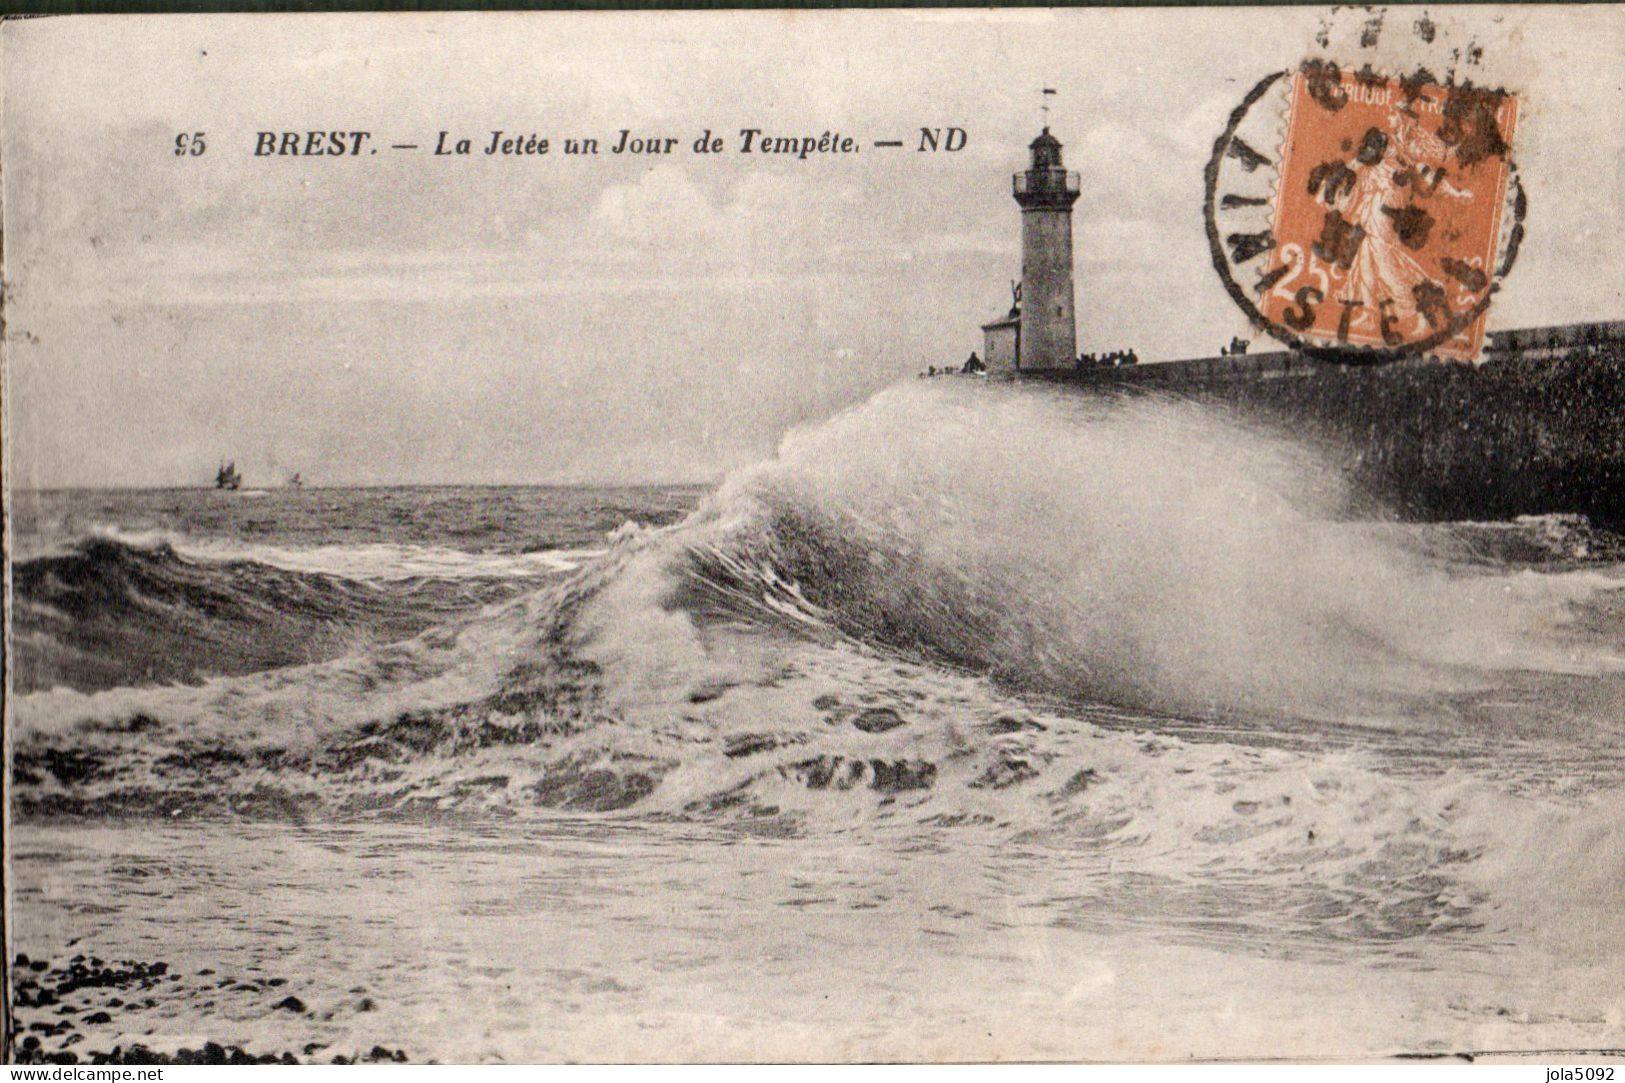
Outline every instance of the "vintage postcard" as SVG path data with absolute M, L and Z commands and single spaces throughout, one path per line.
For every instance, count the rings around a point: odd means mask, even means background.
M 1625 8 L 1534 6 L 57 16 L 1 24 L 6 566 L 5 1057 L 16 1063 L 1158 1061 L 1616 1057 L 1625 1039 L 1625 676 Z

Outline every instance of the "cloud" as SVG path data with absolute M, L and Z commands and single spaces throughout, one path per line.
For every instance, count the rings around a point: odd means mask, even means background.
M 604 191 L 591 212 L 591 219 L 617 240 L 642 245 L 666 244 L 675 245 L 696 241 L 718 244 L 727 240 L 727 219 L 732 216 L 715 204 L 691 177 L 688 169 L 671 164 L 662 164 L 648 169 L 635 182 L 612 185 Z

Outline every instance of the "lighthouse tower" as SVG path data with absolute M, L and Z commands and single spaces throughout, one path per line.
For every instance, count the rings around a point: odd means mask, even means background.
M 1022 370 L 1073 368 L 1076 357 L 1071 210 L 1080 193 L 1079 174 L 1065 170 L 1062 163 L 1062 145 L 1046 128 L 1030 145 L 1031 167 L 1013 176 L 1013 195 L 1022 211 L 1022 270 L 1017 367 Z

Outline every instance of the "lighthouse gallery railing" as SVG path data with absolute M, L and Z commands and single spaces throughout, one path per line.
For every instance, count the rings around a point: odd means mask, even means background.
M 1023 172 L 1014 173 L 1012 181 L 1012 192 L 1017 195 L 1051 192 L 1063 192 L 1067 194 L 1078 194 L 1082 191 L 1079 172 L 1054 170 L 1041 173 Z

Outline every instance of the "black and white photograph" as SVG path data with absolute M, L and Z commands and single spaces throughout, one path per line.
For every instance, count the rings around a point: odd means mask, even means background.
M 72 15 L 0 21 L 0 268 L 4 422 L 5 1060 L 12 1065 L 747 1063 L 1617 1062 L 1625 1051 L 1625 7 L 1547 4 Z

